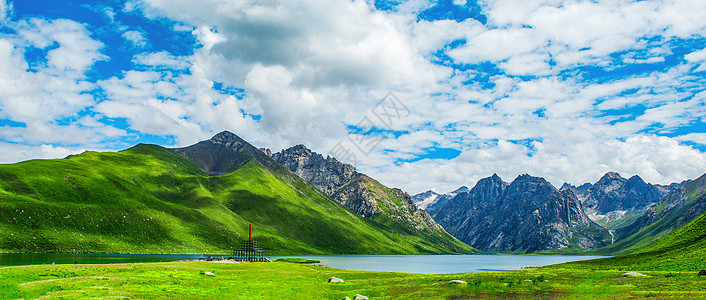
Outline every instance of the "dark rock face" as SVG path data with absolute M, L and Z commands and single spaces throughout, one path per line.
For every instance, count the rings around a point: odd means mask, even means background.
M 606 174 L 594 184 L 586 183 L 578 187 L 574 187 L 568 184 L 563 185 L 561 190 L 572 190 L 582 202 L 588 216 L 595 221 L 601 220 L 606 222 L 619 219 L 626 215 L 632 215 L 643 212 L 659 201 L 670 192 L 676 188 L 679 184 L 674 184 L 667 186 L 659 186 L 646 183 L 637 175 L 627 179 L 614 172 L 610 172 Z M 622 224 L 618 223 L 615 226 Z
M 174 153 L 190 160 L 196 164 L 200 169 L 210 175 L 217 175 L 226 174 L 238 169 L 253 159 L 269 167 L 276 167 L 274 162 L 264 153 L 233 133 L 225 131 L 216 135 L 210 139 L 184 148 L 179 148 L 171 149 Z
M 612 211 L 621 210 L 643 209 L 657 202 L 666 195 L 658 188 L 650 184 L 644 182 L 639 176 L 635 175 L 628 179 L 622 178 L 618 173 L 607 173 L 598 182 L 588 189 L 588 195 L 584 205 L 589 208 L 593 209 L 602 214 L 606 214 Z
M 405 227 L 420 229 L 443 230 L 424 210 L 418 209 L 409 195 L 401 190 L 388 188 L 368 176 L 357 172 L 353 166 L 342 163 L 331 157 L 324 158 L 321 154 L 315 153 L 301 144 L 272 154 L 272 158 L 291 171 L 318 188 L 332 198 L 357 214 L 367 218 L 377 216 L 383 216 L 391 219 Z
M 341 187 L 352 180 L 356 172 L 355 168 L 350 165 L 338 162 L 335 158 L 329 157 L 324 158 L 321 154 L 316 153 L 307 148 L 303 145 L 298 145 L 287 149 L 286 149 L 271 155 L 273 159 L 302 178 L 315 186 L 328 195 L 332 194 Z
M 428 214 L 432 215 L 436 213 L 445 206 L 447 202 L 458 194 L 465 193 L 469 191 L 468 187 L 462 185 L 461 187 L 451 192 L 444 194 L 438 194 L 431 191 L 416 195 L 411 197 L 420 209 L 424 209 Z M 422 199 L 425 195 L 430 192 L 433 193 L 430 198 Z M 415 199 L 420 199 L 419 201 Z
M 658 222 L 665 222 L 661 219 L 667 218 L 671 221 L 667 225 L 674 231 L 694 219 L 706 211 L 706 197 L 702 197 L 706 187 L 706 173 L 700 177 L 694 180 L 689 180 L 676 184 L 672 184 L 667 187 L 677 187 L 673 190 L 654 205 L 645 210 L 644 213 L 637 218 L 630 224 L 616 230 L 616 239 L 621 240 L 630 236 L 638 232 L 646 227 Z
M 416 205 L 421 209 L 425 209 L 431 204 L 435 203 L 437 199 L 441 195 L 431 190 L 427 190 L 429 191 L 424 192 L 411 196 L 412 199 L 415 204 Z
M 571 190 L 560 191 L 542 178 L 522 175 L 509 184 L 502 181 L 500 177 L 495 175 L 481 180 L 470 191 L 458 194 L 450 200 L 436 213 L 431 216 L 450 233 L 471 246 L 484 251 L 521 252 L 529 253 L 546 250 L 555 250 L 571 247 L 581 249 L 592 249 L 604 245 L 609 238 L 607 231 L 590 221 L 584 212 L 580 201 Z

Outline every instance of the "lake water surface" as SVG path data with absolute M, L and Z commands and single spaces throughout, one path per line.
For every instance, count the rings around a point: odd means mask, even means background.
M 164 262 L 182 260 L 193 260 L 206 258 L 209 255 L 194 255 L 172 254 L 105 254 L 59 253 L 0 253 L 0 266 L 39 264 L 72 264 L 76 263 L 85 264 L 99 264 L 122 263 L 149 262 Z M 221 258 L 226 256 L 218 255 L 213 255 L 212 258 Z
M 439 274 L 516 270 L 525 268 L 581 260 L 599 258 L 604 256 L 531 255 L 328 255 L 314 256 L 300 255 L 298 256 L 271 256 L 272 259 L 287 257 L 296 257 L 320 260 L 322 265 L 334 268 L 353 270 Z M 206 258 L 208 255 L 137 254 L 83 254 L 63 253 L 59 254 L 49 253 L 0 253 L 0 266 L 55 263 L 60 264 L 97 264 L 147 262 L 159 262 L 183 260 L 193 260 Z M 220 255 L 212 255 L 213 259 L 225 257 Z
M 352 270 L 398 272 L 415 273 L 440 274 L 519 270 L 521 269 L 573 261 L 601 258 L 605 256 L 578 256 L 556 255 L 326 255 L 322 256 L 286 256 L 321 260 L 320 264 L 333 268 Z M 273 260 L 285 256 L 272 256 Z

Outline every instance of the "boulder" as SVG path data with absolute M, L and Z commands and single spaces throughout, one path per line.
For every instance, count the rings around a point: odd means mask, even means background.
M 636 272 L 627 272 L 622 275 L 622 277 L 635 277 L 646 276 L 646 275 Z
M 343 283 L 344 281 L 345 280 L 335 277 L 331 277 L 328 279 L 328 283 Z
M 369 299 L 368 297 L 363 295 L 357 294 L 355 294 L 353 299 L 356 300 L 365 300 Z
M 452 280 L 448 282 L 451 284 L 467 284 L 467 282 L 462 280 Z
M 702 269 L 702 271 L 701 269 L 697 275 L 702 276 L 706 276 L 706 269 Z
M 206 272 L 205 270 L 204 275 L 210 276 L 214 276 L 215 277 L 216 275 L 214 273 L 207 271 Z

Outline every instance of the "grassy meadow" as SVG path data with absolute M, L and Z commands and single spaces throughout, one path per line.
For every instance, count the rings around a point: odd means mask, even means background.
M 706 297 L 706 276 L 695 276 L 695 272 L 653 271 L 643 272 L 649 276 L 633 278 L 622 277 L 623 271 L 610 270 L 568 269 L 536 270 L 439 275 L 381 272 L 351 271 L 286 262 L 262 263 L 193 262 L 146 263 L 103 265 L 39 265 L 0 268 L 0 299 L 32 299 L 43 297 L 65 299 L 103 298 L 128 299 L 341 299 L 359 294 L 378 299 L 406 299 L 547 298 L 605 299 Z M 331 276 L 343 279 L 345 283 L 326 283 Z M 463 280 L 468 284 L 450 284 L 454 279 Z M 208 276 L 204 272 L 212 272 L 216 276 Z

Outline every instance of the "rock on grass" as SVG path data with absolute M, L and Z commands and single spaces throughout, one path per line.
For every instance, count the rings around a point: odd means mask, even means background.
M 345 280 L 335 277 L 331 277 L 328 279 L 328 283 L 343 283 L 344 281 Z

